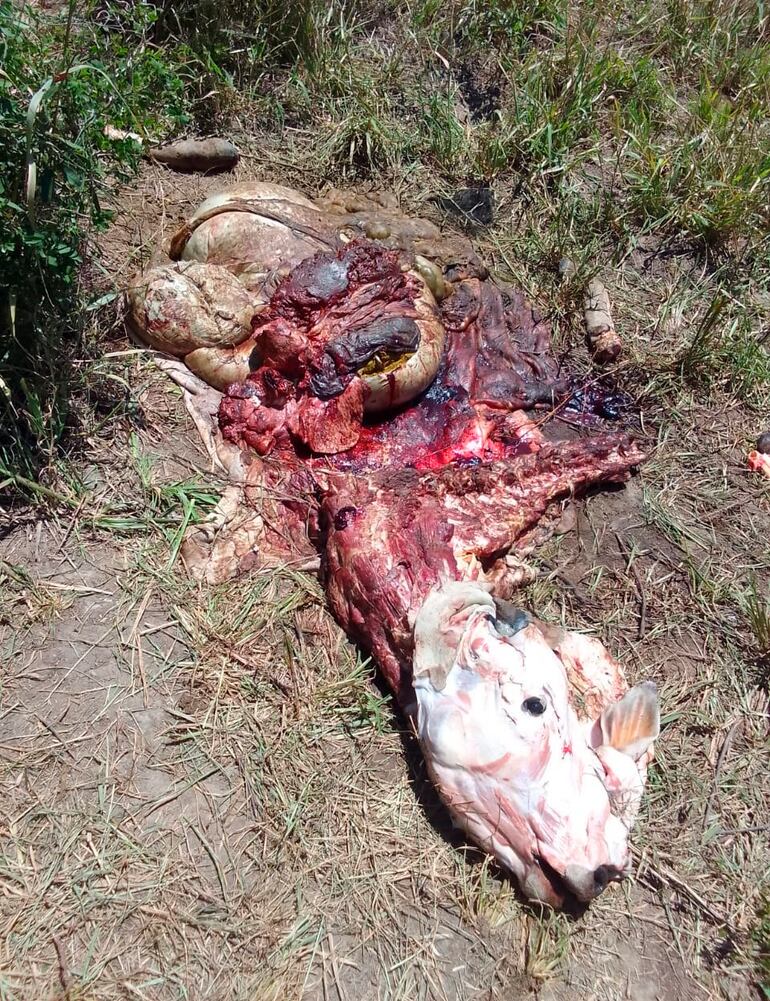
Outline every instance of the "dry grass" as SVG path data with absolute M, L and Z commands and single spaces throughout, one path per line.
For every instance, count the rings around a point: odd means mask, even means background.
M 690 142 L 691 175 L 641 60 L 649 56 L 667 93 L 675 80 L 691 123 L 698 59 L 713 72 L 720 59 L 697 4 L 672 4 L 663 30 L 654 6 L 574 31 L 607 57 L 606 38 L 616 38 L 632 77 L 613 59 L 584 58 L 551 16 L 559 5 L 540 4 L 517 38 L 526 51 L 526 72 L 502 60 L 526 105 L 524 162 L 521 128 L 510 116 L 470 122 L 442 72 L 422 79 L 417 54 L 403 57 L 403 79 L 436 96 L 418 127 L 398 119 L 399 66 L 385 24 L 335 40 L 345 57 L 271 79 L 271 89 L 234 101 L 245 157 L 237 176 L 289 181 L 313 193 L 329 178 L 391 186 L 407 208 L 442 218 L 431 196 L 448 193 L 469 174 L 492 183 L 496 222 L 474 234 L 485 257 L 548 312 L 574 366 L 587 368 L 577 307 L 584 278 L 599 269 L 612 294 L 625 357 L 615 376 L 641 403 L 636 429 L 652 454 L 638 481 L 581 507 L 577 530 L 538 555 L 539 576 L 524 597 L 537 614 L 594 631 L 624 660 L 631 680 L 654 678 L 663 692 L 664 731 L 636 833 L 637 877 L 602 896 L 584 917 L 533 912 L 494 865 L 458 840 L 433 794 L 413 740 L 366 665 L 331 622 L 315 579 L 289 572 L 257 575 L 224 588 L 197 589 L 172 559 L 183 522 L 205 512 L 218 487 L 192 440 L 179 400 L 123 342 L 108 310 L 94 313 L 95 333 L 113 338 L 99 374 L 129 404 L 93 430 L 83 462 L 50 471 L 42 513 L 9 527 L 0 552 L 0 654 L 8 665 L 0 681 L 0 783 L 7 806 L 0 828 L 0 1001 L 144 999 L 511 999 L 529 995 L 606 1001 L 757 997 L 757 954 L 766 944 L 770 793 L 766 779 L 770 491 L 745 470 L 745 453 L 770 409 L 770 384 L 760 338 L 768 323 L 766 245 L 735 228 L 742 206 L 757 206 L 727 147 L 705 125 L 702 156 Z M 179 177 L 148 168 L 121 199 L 116 225 L 102 243 L 103 259 L 118 288 L 192 205 L 223 182 Z M 456 56 L 445 30 L 495 25 L 468 17 L 474 4 L 456 4 L 433 22 L 426 2 L 409 9 L 410 32 L 436 34 L 433 63 Z M 581 84 L 569 106 L 558 105 L 542 74 L 565 71 Z M 612 157 L 606 148 L 614 110 L 603 81 L 628 88 Z M 544 146 L 543 122 L 562 108 L 565 130 Z M 713 201 L 702 181 L 719 170 L 730 199 Z M 650 150 L 672 154 L 676 176 L 651 169 Z M 735 69 L 749 104 L 759 88 L 745 64 Z M 565 254 L 578 266 L 574 282 L 561 282 L 555 264 Z M 289 120 L 282 131 L 267 112 L 280 103 Z M 382 46 L 391 59 L 365 59 L 370 44 Z M 724 24 L 741 25 L 743 6 L 734 4 Z
M 108 485 L 86 492 L 86 510 L 112 511 L 122 501 L 153 512 L 153 497 L 172 497 L 165 515 L 136 520 L 124 546 L 93 526 L 93 517 L 65 517 L 12 532 L 4 544 L 5 576 L 3 644 L 11 666 L 4 681 L 0 778 L 9 808 L 3 831 L 0 998 L 176 998 L 379 997 L 396 999 L 518 997 L 543 984 L 551 996 L 642 997 L 643 983 L 656 984 L 660 997 L 744 996 L 752 956 L 751 930 L 767 875 L 767 792 L 761 757 L 766 738 L 766 697 L 754 684 L 754 641 L 740 603 L 767 579 L 765 488 L 745 478 L 741 446 L 752 420 L 736 407 L 718 416 L 682 392 L 675 412 L 643 432 L 656 447 L 640 483 L 587 504 L 575 534 L 542 553 L 541 575 L 526 596 L 538 613 L 597 631 L 626 661 L 631 678 L 654 677 L 662 686 L 665 731 L 636 835 L 637 879 L 600 899 L 582 919 L 530 911 L 497 869 L 453 835 L 400 718 L 328 616 L 316 581 L 291 572 L 257 575 L 226 587 L 199 590 L 168 559 L 184 504 L 171 487 L 185 480 L 207 481 L 203 457 L 178 443 L 190 436 L 178 401 L 134 359 L 149 421 L 143 432 L 126 430 L 126 452 L 96 441 L 91 459 Z
M 40 651 L 12 659 L 2 752 L 4 788 L 13 799 L 3 838 L 3 997 L 42 997 L 60 987 L 87 997 L 246 997 L 293 996 L 344 980 L 355 997 L 355 982 L 382 978 L 393 998 L 421 996 L 427 978 L 439 984 L 477 940 L 479 915 L 504 895 L 510 918 L 522 909 L 483 865 L 468 873 L 450 845 L 438 837 L 414 790 L 414 777 L 404 760 L 400 728 L 387 699 L 372 690 L 369 670 L 365 670 L 324 613 L 317 585 L 292 575 L 270 575 L 201 596 L 185 580 L 167 572 L 164 546 L 155 544 L 129 555 L 87 542 L 59 561 L 43 558 L 46 589 L 64 575 L 80 595 L 38 639 Z M 42 537 L 48 551 L 63 534 L 51 526 Z

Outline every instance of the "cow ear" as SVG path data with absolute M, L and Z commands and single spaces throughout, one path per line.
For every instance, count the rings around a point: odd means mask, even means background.
M 445 583 L 430 593 L 416 615 L 414 626 L 414 640 L 413 677 L 415 682 L 427 675 L 436 691 L 445 689 L 447 676 L 454 665 L 460 643 L 471 618 L 480 613 L 491 617 L 494 613 L 494 603 L 487 589 L 476 582 L 451 582 Z
M 658 695 L 656 685 L 652 682 L 644 682 L 632 688 L 618 701 L 605 709 L 594 725 L 592 736 L 592 743 L 594 747 L 602 745 L 612 747 L 638 761 L 660 734 L 660 716 Z

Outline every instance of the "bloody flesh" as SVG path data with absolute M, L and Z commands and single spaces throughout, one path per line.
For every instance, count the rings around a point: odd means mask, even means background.
M 490 583 L 501 597 L 511 590 L 504 558 L 511 549 L 532 538 L 553 503 L 599 483 L 622 481 L 643 457 L 637 447 L 623 434 L 599 434 L 570 441 L 547 441 L 521 411 L 539 408 L 544 412 L 567 400 L 571 387 L 552 354 L 548 327 L 521 295 L 472 276 L 458 279 L 440 311 L 447 338 L 438 374 L 429 389 L 412 404 L 377 420 L 364 419 L 364 387 L 357 370 L 373 358 L 415 348 L 415 299 L 419 280 L 402 266 L 397 254 L 368 243 L 357 243 L 335 253 L 323 253 L 303 262 L 278 286 L 267 309 L 256 318 L 253 339 L 261 364 L 245 383 L 230 388 L 219 409 L 223 436 L 260 454 L 263 469 L 293 476 L 296 492 L 284 502 L 288 523 L 303 526 L 321 551 L 325 584 L 333 612 L 350 636 L 372 652 L 403 705 L 409 705 L 413 618 L 430 589 L 443 580 L 477 579 Z
M 481 579 L 494 582 L 497 595 L 508 596 L 505 557 L 512 545 L 535 527 L 553 501 L 579 492 L 596 483 L 622 481 L 642 456 L 632 442 L 622 435 L 601 435 L 589 440 L 542 446 L 538 451 L 505 460 L 466 465 L 450 463 L 440 470 L 423 473 L 391 467 L 362 476 L 336 472 L 326 475 L 321 504 L 326 588 L 332 609 L 345 630 L 372 653 L 403 704 L 409 704 L 414 616 L 431 590 L 443 580 Z
M 398 358 L 416 351 L 422 337 L 417 300 L 424 289 L 419 277 L 402 269 L 398 254 L 361 241 L 334 253 L 319 254 L 297 266 L 277 287 L 267 308 L 255 317 L 252 333 L 255 359 L 263 362 L 244 384 L 232 390 L 223 401 L 219 419 L 225 438 L 240 440 L 265 455 L 282 440 L 281 428 L 314 453 L 337 453 L 356 443 L 364 414 L 365 389 L 356 372 L 375 359 Z M 281 415 L 260 413 L 255 410 L 279 411 Z

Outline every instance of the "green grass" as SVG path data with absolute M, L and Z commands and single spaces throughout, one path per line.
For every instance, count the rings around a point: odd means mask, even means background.
M 746 599 L 746 614 L 754 636 L 759 653 L 766 656 L 770 653 L 770 592 L 763 595 L 757 585 L 753 582 Z
M 757 922 L 753 930 L 752 936 L 757 956 L 761 979 L 759 987 L 764 997 L 770 998 L 770 902 L 765 901 L 761 910 L 757 917 Z
M 91 268 L 84 267 L 90 233 L 106 227 L 111 216 L 104 204 L 111 190 L 131 176 L 138 163 L 141 148 L 131 140 L 110 141 L 103 132 L 106 125 L 130 129 L 153 141 L 189 122 L 188 75 L 192 61 L 183 47 L 172 58 L 148 40 L 158 13 L 150 3 L 132 4 L 130 15 L 122 18 L 119 30 L 106 30 L 101 19 L 117 16 L 121 8 L 108 4 L 66 5 L 58 18 L 41 14 L 32 6 L 0 1 L 0 323 L 0 472 L 33 476 L 54 458 L 60 445 L 79 428 L 70 400 L 84 383 L 69 359 L 91 353 L 85 337 L 89 308 L 101 294 Z

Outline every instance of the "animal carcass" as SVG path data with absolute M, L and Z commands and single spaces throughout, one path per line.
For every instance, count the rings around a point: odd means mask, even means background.
M 251 188 L 247 208 L 227 195 L 198 213 L 173 243 L 174 255 L 212 269 L 210 283 L 196 270 L 194 288 L 207 290 L 220 281 L 224 322 L 210 296 L 198 341 L 191 327 L 198 310 L 179 306 L 181 265 L 168 265 L 174 308 L 147 305 L 159 273 L 137 283 L 129 301 L 135 328 L 146 341 L 179 357 L 217 388 L 216 437 L 218 451 L 242 471 L 237 503 L 208 545 L 190 538 L 188 554 L 205 576 L 207 558 L 231 571 L 273 559 L 306 559 L 317 552 L 330 607 L 347 633 L 372 654 L 417 733 L 431 775 L 455 822 L 517 876 L 527 897 L 558 904 L 567 893 L 588 901 L 629 870 L 628 834 L 638 807 L 659 724 L 656 687 L 646 682 L 628 691 L 620 667 L 596 640 L 546 625 L 510 602 L 523 571 L 519 556 L 547 536 L 560 515 L 559 503 L 600 483 L 624 481 L 643 455 L 625 434 L 558 435 L 556 422 L 533 423 L 526 413 L 567 405 L 574 387 L 551 355 L 548 327 L 518 292 L 493 284 L 471 251 L 463 259 L 436 240 L 438 264 L 423 259 L 425 230 L 400 230 L 393 206 L 364 220 L 379 241 L 355 233 L 355 220 L 332 203 L 320 208 L 290 192 Z M 176 335 L 147 321 L 150 314 L 182 318 Z M 248 307 L 231 282 L 232 275 L 246 276 Z M 234 538 L 249 523 L 246 545 Z

